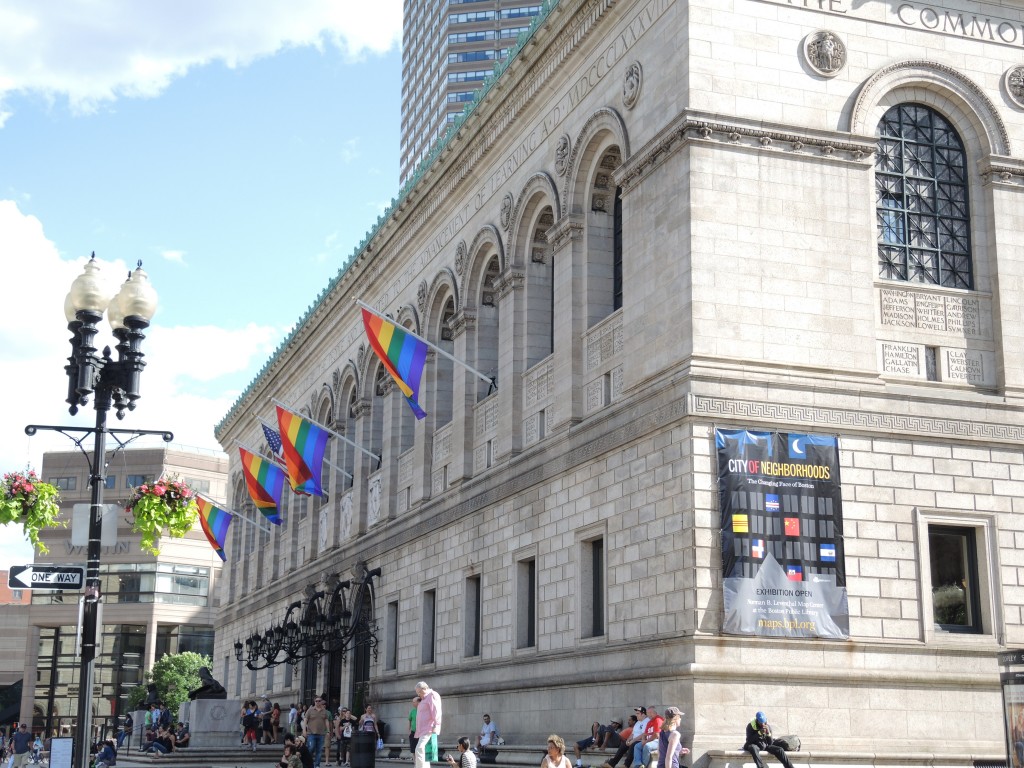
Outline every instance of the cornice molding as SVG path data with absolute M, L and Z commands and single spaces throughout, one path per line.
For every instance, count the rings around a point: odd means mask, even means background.
M 796 126 L 692 111 L 682 111 L 674 120 L 623 163 L 613 174 L 614 181 L 623 188 L 623 194 L 628 193 L 648 174 L 673 154 L 689 144 L 715 145 L 723 148 L 759 152 L 781 153 L 819 161 L 855 164 L 866 170 L 871 168 L 877 145 L 875 138 L 840 132 L 810 130 Z

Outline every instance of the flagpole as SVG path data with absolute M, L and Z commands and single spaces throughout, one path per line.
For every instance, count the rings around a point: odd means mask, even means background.
M 345 470 L 329 461 L 325 459 L 322 461 L 328 466 L 343 474 L 350 479 L 354 479 L 352 474 L 349 473 Z M 274 430 L 273 426 L 260 417 L 253 414 L 262 425 L 269 429 Z
M 270 533 L 273 531 L 269 527 L 265 528 L 258 523 L 251 520 L 239 513 L 227 508 L 203 494 L 196 493 L 195 495 L 200 497 L 227 514 L 242 521 L 255 526 L 262 532 Z
M 275 398 L 269 397 L 270 401 L 297 416 L 324 430 L 330 434 L 375 459 L 379 466 L 382 461 L 381 457 L 348 438 L 313 420 L 297 412 L 290 406 Z
M 490 377 L 482 373 L 465 362 L 457 358 L 433 343 L 415 333 L 407 328 L 401 327 L 401 330 L 408 335 L 420 341 L 451 361 L 460 365 L 490 385 L 493 389 L 497 389 L 497 384 L 494 377 Z M 394 321 L 381 314 L 364 302 L 358 299 L 354 299 L 355 303 L 381 319 L 393 324 L 398 325 Z
M 280 468 L 287 468 L 284 460 L 277 457 L 269 457 L 265 455 L 236 439 L 235 439 L 233 443 L 265 461 L 268 461 L 276 466 Z

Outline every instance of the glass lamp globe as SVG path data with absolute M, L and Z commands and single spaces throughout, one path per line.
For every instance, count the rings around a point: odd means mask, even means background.
M 124 328 L 124 314 L 120 307 L 121 293 L 120 292 L 112 298 L 107 310 L 107 318 L 112 330 L 116 330 Z M 125 285 L 131 277 L 131 272 L 129 272 Z
M 94 256 L 86 263 L 83 273 L 76 278 L 72 284 L 69 296 L 71 305 L 75 312 L 87 310 L 102 315 L 109 303 L 111 298 L 108 290 L 100 277 L 100 267 Z
M 122 287 L 116 299 L 121 319 L 129 317 L 140 317 L 148 323 L 156 312 L 157 306 L 157 293 L 149 282 L 147 273 L 141 268 L 141 260 L 137 269 L 132 272 L 129 278 Z
M 69 324 L 77 320 L 75 307 L 74 307 L 72 294 L 69 291 L 64 301 L 64 312 L 66 319 Z

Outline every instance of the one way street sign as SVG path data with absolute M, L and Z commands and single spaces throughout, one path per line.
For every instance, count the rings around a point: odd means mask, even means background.
M 12 589 L 80 590 L 83 586 L 85 567 L 76 565 L 51 565 L 34 564 L 21 566 L 11 566 L 8 579 L 8 586 Z

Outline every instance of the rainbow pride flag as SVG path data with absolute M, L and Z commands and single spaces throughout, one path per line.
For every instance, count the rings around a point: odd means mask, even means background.
M 371 347 L 405 396 L 417 419 L 422 419 L 427 415 L 417 402 L 420 383 L 428 349 L 427 344 L 393 323 L 363 308 L 362 318 Z
M 330 436 L 327 431 L 296 414 L 277 406 L 277 414 L 281 440 L 289 482 L 294 492 L 319 496 L 323 496 L 322 479 L 323 460 L 327 442 Z
M 285 474 L 281 468 L 240 447 L 239 448 L 244 476 L 249 493 L 259 511 L 271 522 L 280 526 L 283 521 L 278 509 L 284 484 Z
M 195 496 L 199 509 L 199 517 L 202 529 L 209 542 L 222 561 L 226 561 L 224 547 L 229 526 L 233 517 L 228 513 L 201 496 Z

